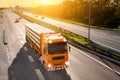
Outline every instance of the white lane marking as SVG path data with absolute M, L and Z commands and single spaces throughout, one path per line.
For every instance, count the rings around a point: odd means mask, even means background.
M 93 31 L 95 30 L 91 30 L 89 31 Z
M 72 47 L 84 55 L 88 57 L 98 63 L 109 69 L 114 72 L 120 75 L 120 71 L 119 73 L 117 70 L 111 68 L 100 61 L 99 61 L 96 59 L 88 55 L 84 52 L 79 50 L 79 49 Z
M 7 54 L 9 52 L 7 48 L 6 50 Z
M 102 45 L 106 47 L 114 50 L 120 52 L 120 50 L 116 49 L 111 47 L 98 42 L 94 41 L 96 43 Z
M 8 60 L 8 64 L 10 65 L 10 60 Z
M 28 55 L 28 58 L 30 62 L 35 62 L 35 60 L 31 57 L 33 56 Z
M 120 39 L 120 37 L 118 36 L 112 36 L 115 38 Z
M 9 52 L 8 54 L 7 52 L 7 56 L 10 56 Z
M 21 39 L 21 43 L 24 44 L 24 43 Z
M 44 76 L 42 74 L 39 69 L 35 69 L 35 72 L 38 77 L 39 80 L 45 80 Z
M 19 39 L 21 39 L 21 36 L 18 36 Z
M 24 50 L 27 51 L 28 51 L 27 47 L 25 45 Z
M 8 49 L 7 46 L 5 47 L 6 49 L 8 61 L 9 66 L 10 65 L 10 61 L 11 63 L 10 58 L 10 54 Z
M 100 32 L 100 34 L 104 35 L 108 35 L 106 33 Z
M 16 34 L 18 35 L 20 33 L 17 32 Z
M 9 56 L 9 53 L 7 51 L 7 56 Z
M 15 77 L 16 76 L 12 77 L 12 80 L 16 80 Z

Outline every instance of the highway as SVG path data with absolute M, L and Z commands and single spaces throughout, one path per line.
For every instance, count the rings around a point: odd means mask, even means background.
M 120 31 L 113 31 L 103 30 L 95 29 L 91 28 L 90 31 L 90 39 L 95 42 L 99 44 L 109 48 L 117 51 L 120 52 L 120 44 L 119 46 L 120 42 Z M 64 22 L 49 18 L 45 17 L 45 19 L 41 19 L 41 16 L 35 17 L 36 16 L 32 16 L 34 15 L 29 13 L 24 12 L 23 14 L 30 16 L 42 21 L 55 25 L 56 27 L 60 27 L 64 29 L 75 33 L 85 37 L 88 38 L 88 28 L 86 27 L 81 26 L 77 25 Z
M 20 21 L 15 23 L 15 20 L 19 18 L 19 16 L 10 11 L 6 11 L 4 17 L 4 23 L 0 24 L 0 46 L 1 44 L 0 51 L 0 80 L 120 80 L 120 67 L 106 60 L 95 55 L 90 52 L 75 48 L 74 46 L 70 45 L 71 47 L 71 52 L 69 52 L 69 60 L 70 64 L 69 68 L 68 68 L 64 70 L 46 72 L 43 66 L 40 62 L 36 57 L 35 53 L 27 44 L 25 40 L 25 28 L 24 23 L 29 23 L 29 22 L 23 19 L 19 19 L 19 20 Z M 2 33 L 4 29 L 7 30 L 8 36 L 8 45 L 5 45 L 3 44 Z

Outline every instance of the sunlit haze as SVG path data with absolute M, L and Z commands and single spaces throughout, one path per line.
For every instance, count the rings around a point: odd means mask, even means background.
M 15 7 L 13 6 L 17 5 L 25 7 L 32 7 L 40 5 L 46 5 L 50 4 L 51 5 L 63 3 L 61 2 L 65 0 L 0 0 L 0 7 Z

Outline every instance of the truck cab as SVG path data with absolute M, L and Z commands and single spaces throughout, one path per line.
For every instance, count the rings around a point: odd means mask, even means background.
M 42 36 L 44 40 L 41 40 L 44 42 L 41 42 L 41 45 L 44 45 L 42 49 L 41 48 L 42 52 L 41 50 L 42 54 L 42 56 L 44 67 L 47 68 L 45 69 L 49 71 L 52 70 L 56 70 L 63 69 L 67 68 L 69 64 L 68 59 L 68 50 L 67 45 L 67 41 L 63 36 L 62 37 L 60 33 L 45 33 L 47 34 L 42 34 Z

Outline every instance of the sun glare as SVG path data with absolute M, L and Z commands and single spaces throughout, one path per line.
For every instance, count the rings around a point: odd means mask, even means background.
M 50 4 L 50 1 L 48 0 L 42 0 L 42 4 Z

